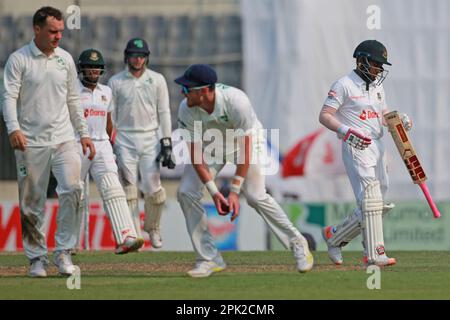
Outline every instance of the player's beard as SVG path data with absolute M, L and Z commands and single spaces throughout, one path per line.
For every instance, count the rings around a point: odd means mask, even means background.
M 129 62 L 128 63 L 128 67 L 130 71 L 137 72 L 141 71 L 145 68 L 146 64 L 146 62 L 143 63 L 141 67 L 138 68 L 134 66 Z

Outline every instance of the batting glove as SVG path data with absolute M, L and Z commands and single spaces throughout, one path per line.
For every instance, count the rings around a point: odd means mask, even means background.
M 175 164 L 172 159 L 172 145 L 171 138 L 162 138 L 160 141 L 161 145 L 161 149 L 156 159 L 157 162 L 162 162 L 162 166 L 164 167 L 168 167 L 169 169 L 173 169 L 175 168 Z
M 402 114 L 400 118 L 401 118 L 402 123 L 405 130 L 408 131 L 412 128 L 412 121 L 407 114 Z
M 350 128 L 346 126 L 343 126 L 338 129 L 338 136 L 343 139 L 344 142 L 357 149 L 362 150 L 366 149 L 371 143 L 372 142 L 371 138 L 365 135 L 354 129 Z

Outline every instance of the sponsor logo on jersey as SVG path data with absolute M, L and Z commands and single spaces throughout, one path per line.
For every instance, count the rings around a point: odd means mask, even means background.
M 380 116 L 378 112 L 369 110 L 363 110 L 359 116 L 359 117 L 361 120 L 365 120 L 379 118 Z
M 102 110 L 89 109 L 85 109 L 84 112 L 85 119 L 86 118 L 90 116 L 96 116 L 105 117 L 106 115 L 106 111 Z
M 378 92 L 377 95 L 378 100 L 381 101 L 382 101 L 382 96 L 380 92 Z
M 107 98 L 104 94 L 103 96 L 102 94 L 101 99 L 103 102 L 107 102 Z

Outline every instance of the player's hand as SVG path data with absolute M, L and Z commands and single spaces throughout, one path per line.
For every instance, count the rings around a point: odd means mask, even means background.
M 220 216 L 221 215 L 227 215 L 230 211 L 230 207 L 227 200 L 224 197 L 221 192 L 216 192 L 212 197 L 216 208 Z
M 342 126 L 342 127 L 338 129 L 338 136 L 343 139 L 344 142 L 357 149 L 362 150 L 366 149 L 371 143 L 372 141 L 370 137 L 366 135 L 355 129 L 344 126 Z
M 18 149 L 16 150 L 24 151 L 26 150 L 27 142 L 25 135 L 23 134 L 21 130 L 15 130 L 17 131 L 13 131 L 9 136 L 10 144 L 13 149 Z
M 93 142 L 92 141 L 89 137 L 85 137 L 80 139 L 80 144 L 81 142 L 83 154 L 86 155 L 87 149 L 89 149 L 89 154 L 88 159 L 92 161 L 96 153 L 95 147 Z
M 238 194 L 234 192 L 230 192 L 228 199 L 229 207 L 230 212 L 232 212 L 231 221 L 232 223 L 239 215 L 240 211 L 239 196 Z
M 411 130 L 411 129 L 413 125 L 412 121 L 407 114 L 401 114 L 401 116 L 400 116 L 404 129 L 407 131 Z
M 156 159 L 157 162 L 162 162 L 162 166 L 164 167 L 168 167 L 169 169 L 173 169 L 175 168 L 175 164 L 172 159 L 172 145 L 171 138 L 165 137 L 167 138 L 162 138 L 160 141 L 161 145 L 161 149 Z

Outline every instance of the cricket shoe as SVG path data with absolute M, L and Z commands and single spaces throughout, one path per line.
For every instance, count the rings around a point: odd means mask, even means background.
M 387 266 L 391 266 L 396 264 L 396 259 L 394 258 L 390 258 L 386 255 L 385 254 L 380 256 L 379 257 L 374 263 L 369 263 L 367 255 L 363 257 L 363 261 L 364 265 L 368 266 L 368 265 Z
M 75 271 L 77 267 L 74 265 L 71 259 L 71 255 L 70 250 L 62 250 L 60 251 L 56 251 L 54 255 L 53 261 L 54 263 L 57 267 L 60 275 L 67 276 L 71 276 Z
M 294 255 L 295 260 L 296 258 L 296 266 L 298 271 L 302 273 L 309 271 L 313 268 L 314 260 L 313 256 L 309 250 L 308 244 L 306 240 L 299 238 L 300 239 L 296 239 L 291 242 L 291 250 L 292 248 Z
M 161 236 L 160 231 L 159 229 L 149 230 L 149 235 L 151 242 L 153 248 L 157 248 L 157 249 L 162 247 L 162 240 Z
M 131 252 L 135 252 L 139 250 L 144 244 L 144 240 L 143 238 L 137 237 L 127 236 L 122 244 L 117 247 L 115 251 L 115 254 L 125 254 Z
M 201 261 L 203 262 L 198 262 L 193 269 L 187 272 L 187 274 L 191 277 L 198 278 L 209 277 L 211 274 L 223 271 L 226 267 L 226 264 L 223 262 L 219 264 L 213 261 Z
M 28 275 L 29 277 L 38 278 L 43 278 L 47 277 L 47 273 L 46 270 L 48 267 L 48 261 L 46 257 L 39 257 L 32 259 L 30 262 L 30 269 Z
M 337 265 L 341 265 L 343 262 L 341 247 L 337 246 L 333 246 L 328 243 L 328 241 L 332 236 L 333 235 L 332 230 L 333 226 L 328 226 L 322 229 L 322 236 L 325 241 L 327 245 L 329 258 L 331 259 L 333 263 Z

